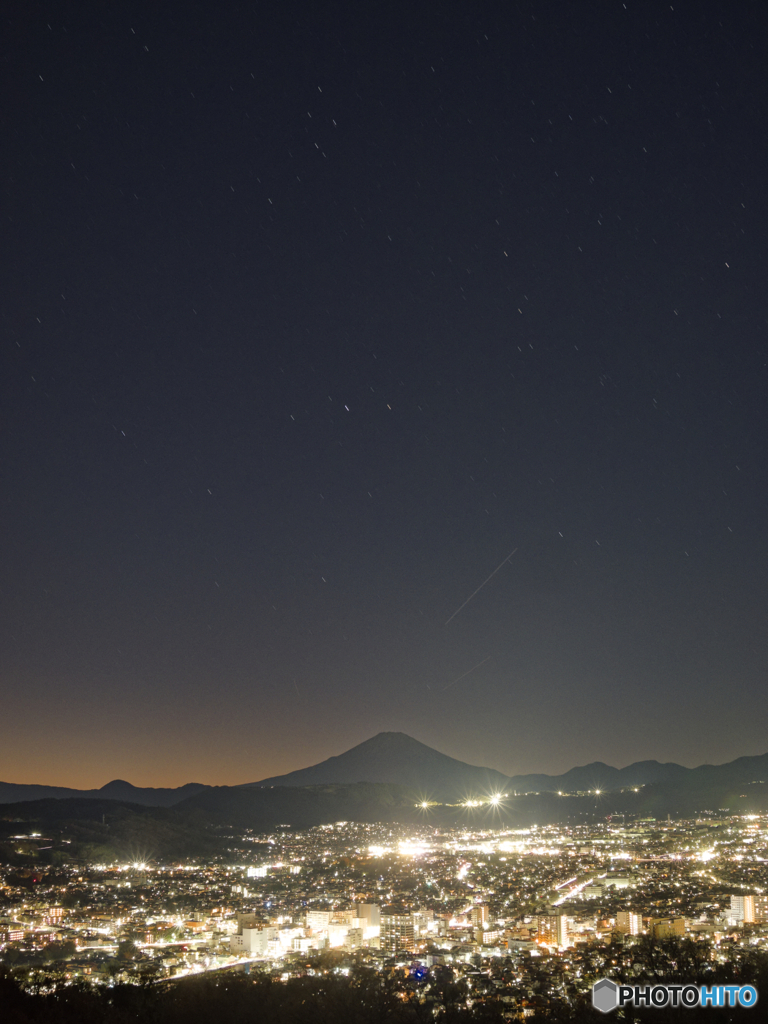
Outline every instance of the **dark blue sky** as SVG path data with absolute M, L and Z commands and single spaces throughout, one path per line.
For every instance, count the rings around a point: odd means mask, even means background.
M 0 678 L 6 712 L 0 776 L 8 781 L 98 785 L 118 776 L 146 785 L 243 782 L 310 764 L 386 729 L 402 730 L 454 756 L 509 772 L 558 771 L 596 759 L 619 765 L 647 757 L 692 764 L 766 752 L 767 508 L 766 70 L 759 42 L 768 27 L 761 3 L 612 3 L 186 5 L 17 4 L 2 32 L 5 79 L 2 290 L 2 584 Z M 449 618 L 514 547 L 517 553 L 446 626 Z

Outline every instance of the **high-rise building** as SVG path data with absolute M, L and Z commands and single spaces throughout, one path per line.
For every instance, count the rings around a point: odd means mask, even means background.
M 755 907 L 755 897 L 752 895 L 732 895 L 730 898 L 730 916 L 740 923 L 754 923 L 756 918 Z
M 538 919 L 538 929 L 536 937 L 537 941 L 550 945 L 556 945 L 562 948 L 569 945 L 568 920 L 566 915 L 560 914 L 556 915 L 541 915 Z
M 381 931 L 380 935 L 381 949 L 391 952 L 414 949 L 414 926 L 411 914 L 400 907 L 391 906 L 383 908 L 381 915 Z
M 642 916 L 628 911 L 621 911 L 617 913 L 616 922 L 616 930 L 627 935 L 640 935 L 643 929 L 642 924 Z
M 470 921 L 473 927 L 482 929 L 488 926 L 489 920 L 489 908 L 487 905 L 479 904 L 472 906 L 470 913 Z
M 763 894 L 754 896 L 755 912 L 755 921 L 761 923 L 768 922 L 768 894 Z

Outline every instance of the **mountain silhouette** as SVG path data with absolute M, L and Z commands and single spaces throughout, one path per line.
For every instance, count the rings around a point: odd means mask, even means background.
M 510 784 L 508 778 L 494 769 L 470 765 L 441 753 L 401 732 L 382 732 L 345 752 L 315 765 L 245 785 L 253 787 L 288 786 L 312 786 L 328 784 L 382 783 L 406 786 L 425 800 L 462 800 L 486 797 L 502 790 Z

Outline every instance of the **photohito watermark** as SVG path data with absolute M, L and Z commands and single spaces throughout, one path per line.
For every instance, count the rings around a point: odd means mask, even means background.
M 594 984 L 592 990 L 592 1004 L 599 1012 L 606 1013 L 625 1006 L 666 1007 L 754 1007 L 758 1000 L 757 989 L 751 985 L 722 985 L 703 986 L 675 984 L 622 985 L 605 978 Z

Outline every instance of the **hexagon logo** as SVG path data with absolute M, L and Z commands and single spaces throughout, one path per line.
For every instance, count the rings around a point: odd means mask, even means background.
M 602 1013 L 607 1013 L 615 1009 L 618 1004 L 618 987 L 615 983 L 608 979 L 604 978 L 594 984 L 592 991 L 592 1001 L 593 1007 Z

